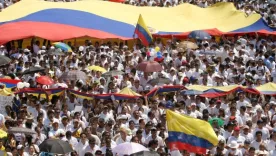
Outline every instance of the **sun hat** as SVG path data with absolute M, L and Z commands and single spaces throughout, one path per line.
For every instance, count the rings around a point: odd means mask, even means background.
M 229 145 L 230 148 L 238 148 L 239 147 L 239 143 L 238 145 L 237 141 L 231 141 L 231 143 Z

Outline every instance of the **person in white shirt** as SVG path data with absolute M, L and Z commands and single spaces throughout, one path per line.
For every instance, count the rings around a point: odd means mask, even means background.
M 90 144 L 88 144 L 87 135 L 85 133 L 81 133 L 80 136 L 80 140 L 76 146 L 75 149 L 76 152 L 81 156 L 85 154 L 84 152 L 85 148 Z
M 72 136 L 72 132 L 68 131 L 67 131 L 65 135 L 66 136 L 61 139 L 64 141 L 68 141 L 68 142 L 71 146 L 73 149 L 74 150 L 76 150 L 76 145 L 77 147 L 78 142 L 77 138 L 76 138 Z
M 267 144 L 264 142 L 266 141 L 262 139 L 262 131 L 257 131 L 255 135 L 255 137 L 256 139 L 252 142 L 250 146 L 253 147 L 257 150 L 259 150 L 260 145 L 263 144 Z
M 151 130 L 151 135 L 146 138 L 145 143 L 146 144 L 147 144 L 152 140 L 157 140 L 158 144 L 158 147 L 162 147 L 160 148 L 164 147 L 164 143 L 163 139 L 159 136 L 157 136 L 157 131 L 156 127 L 152 127 Z
M 262 139 L 265 140 L 269 139 L 270 137 L 269 131 L 265 126 L 264 128 L 264 124 L 262 120 L 258 120 L 257 122 L 257 126 L 254 130 L 252 134 L 254 135 L 252 136 L 256 136 L 256 132 L 261 131 L 262 133 Z
M 116 144 L 118 145 L 125 142 L 130 142 L 131 138 L 131 136 L 128 136 L 127 133 L 128 133 L 126 128 L 122 127 L 120 129 L 120 135 L 116 140 Z
M 245 138 L 244 137 L 240 135 L 240 128 L 237 126 L 234 128 L 233 135 L 228 138 L 227 144 L 228 146 L 233 142 L 231 141 L 235 141 L 240 145 L 238 146 L 242 146 L 244 144 Z
M 242 153 L 240 149 L 239 148 L 239 144 L 235 141 L 233 140 L 229 145 L 228 144 L 229 148 L 226 153 L 226 156 L 231 156 L 229 155 L 233 156 L 231 155 L 238 156 L 242 156 Z
M 267 146 L 266 147 L 268 151 L 272 151 L 275 150 L 276 142 L 276 130 L 274 127 L 271 139 L 267 141 Z
M 251 132 L 250 134 L 250 131 L 249 126 L 245 125 L 243 128 L 243 132 L 241 133 L 241 137 L 242 135 L 245 139 L 250 141 L 251 142 L 252 142 L 254 138 L 252 134 Z
M 48 134 L 49 138 L 59 138 L 60 137 L 62 133 L 63 133 L 65 132 L 61 129 L 59 129 L 59 121 L 56 119 L 55 118 L 52 124 L 52 128 L 53 126 L 52 130 L 50 130 Z
M 87 146 L 86 147 L 84 150 L 84 154 L 88 152 L 93 153 L 91 154 L 95 155 L 95 153 L 97 150 L 101 150 L 100 149 L 96 144 L 96 142 L 94 138 L 90 138 L 88 143 L 90 144 Z M 78 155 L 81 156 L 85 156 L 83 155 Z

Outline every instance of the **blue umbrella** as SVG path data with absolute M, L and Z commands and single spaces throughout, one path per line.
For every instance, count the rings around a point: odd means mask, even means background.
M 204 93 L 201 91 L 199 91 L 191 89 L 192 90 L 186 90 L 181 92 L 182 95 L 200 95 Z
M 200 40 L 206 40 L 211 39 L 211 37 L 207 32 L 200 30 L 195 30 L 197 31 L 193 31 L 187 36 L 190 38 Z

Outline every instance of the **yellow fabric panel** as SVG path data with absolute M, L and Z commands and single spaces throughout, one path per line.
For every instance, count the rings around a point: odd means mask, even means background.
M 88 12 L 104 17 L 118 21 L 124 22 L 132 25 L 135 27 L 138 18 L 141 13 L 147 26 L 156 29 L 157 31 L 176 32 L 186 32 L 199 29 L 209 29 L 216 28 L 224 32 L 232 31 L 241 28 L 248 26 L 252 24 L 262 17 L 258 14 L 253 14 L 248 17 L 247 18 L 243 12 L 237 10 L 232 3 L 219 3 L 208 8 L 202 8 L 189 4 L 184 4 L 171 8 L 149 7 L 139 7 L 117 3 L 113 3 L 106 1 L 81 1 L 66 3 L 60 2 L 51 2 L 35 0 L 23 0 L 11 6 L 0 13 L 0 22 L 3 22 L 17 19 L 41 10 L 53 8 L 59 8 L 76 10 Z

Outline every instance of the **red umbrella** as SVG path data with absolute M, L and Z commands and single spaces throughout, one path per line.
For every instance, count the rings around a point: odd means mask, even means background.
M 54 82 L 50 77 L 46 76 L 41 76 L 37 78 L 36 81 L 38 83 L 45 85 L 50 85 L 54 84 Z
M 162 67 L 158 62 L 154 61 L 144 61 L 146 62 L 139 63 L 136 68 L 137 68 L 137 70 L 145 72 L 158 72 L 163 70 Z

